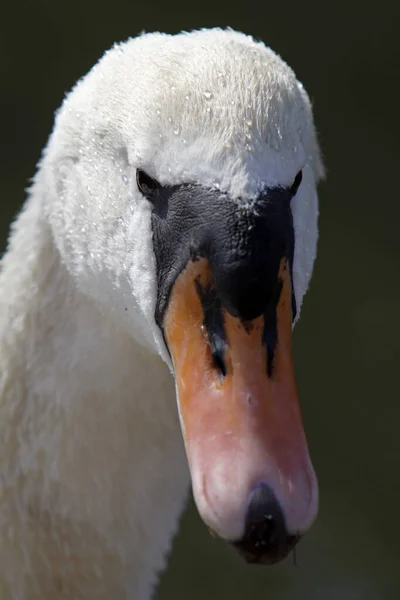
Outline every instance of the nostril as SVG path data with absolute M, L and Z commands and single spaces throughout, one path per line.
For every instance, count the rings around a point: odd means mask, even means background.
M 282 510 L 272 490 L 265 484 L 260 484 L 251 494 L 245 522 L 245 533 L 241 540 L 237 541 L 234 545 L 248 562 L 254 563 L 271 564 L 280 560 L 287 556 L 299 539 L 299 536 L 288 535 Z
M 212 360 L 215 367 L 220 373 L 222 377 L 226 377 L 227 371 L 225 363 L 223 354 L 217 350 L 213 349 L 212 348 L 211 354 Z
M 204 312 L 204 319 L 202 329 L 207 339 L 211 354 L 212 363 L 222 377 L 226 377 L 227 371 L 225 360 L 225 355 L 227 344 L 223 313 L 220 299 L 218 297 L 214 288 L 210 287 L 203 287 L 199 279 L 195 279 L 195 284 Z

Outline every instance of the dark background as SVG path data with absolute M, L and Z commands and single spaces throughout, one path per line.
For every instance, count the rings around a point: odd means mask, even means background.
M 142 31 L 162 30 L 173 33 L 183 29 L 228 25 L 265 40 L 293 67 L 313 99 L 316 119 L 328 170 L 328 181 L 321 186 L 320 246 L 315 274 L 295 336 L 295 360 L 305 423 L 313 460 L 319 477 L 321 498 L 319 519 L 299 547 L 296 568 L 290 558 L 275 568 L 246 567 L 228 547 L 210 537 L 191 505 L 185 516 L 166 572 L 162 578 L 157 600 L 244 599 L 295 600 L 400 599 L 400 410 L 398 378 L 400 369 L 399 280 L 400 173 L 399 164 L 399 46 L 400 2 L 387 0 L 372 4 L 365 1 L 288 0 L 276 2 L 151 2 L 137 3 L 125 0 L 93 1 L 20 0 L 0 3 L 0 239 L 4 248 L 8 224 L 23 202 L 25 189 L 52 126 L 53 113 L 74 81 L 86 72 L 110 45 Z

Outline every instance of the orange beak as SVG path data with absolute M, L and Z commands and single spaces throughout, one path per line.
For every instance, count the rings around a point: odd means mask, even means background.
M 180 417 L 191 474 L 195 500 L 202 518 L 215 533 L 231 542 L 243 539 L 249 526 L 248 513 L 252 495 L 262 485 L 271 492 L 280 508 L 288 537 L 296 539 L 308 529 L 316 515 L 318 500 L 316 477 L 309 457 L 299 406 L 291 354 L 292 316 L 292 295 L 290 271 L 285 258 L 281 260 L 279 274 L 281 290 L 275 310 L 276 343 L 272 351 L 265 342 L 265 317 L 261 316 L 249 322 L 244 322 L 228 313 L 222 306 L 214 306 L 212 274 L 208 260 L 203 259 L 190 263 L 177 279 L 173 287 L 164 321 L 164 330 L 174 365 Z M 267 563 L 283 558 L 293 545 L 281 546 Z M 215 321 L 204 313 L 214 309 Z M 214 338 L 213 323 L 219 330 L 216 343 Z

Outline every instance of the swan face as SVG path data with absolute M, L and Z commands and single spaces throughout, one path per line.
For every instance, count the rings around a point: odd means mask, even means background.
M 216 534 L 235 543 L 248 561 L 269 563 L 283 558 L 315 519 L 318 499 L 316 479 L 308 453 L 299 409 L 291 359 L 291 330 L 309 282 L 316 251 L 318 213 L 316 183 L 323 172 L 308 97 L 286 64 L 264 45 L 233 31 L 210 30 L 176 36 L 146 35 L 111 50 L 65 100 L 44 158 L 48 193 L 45 207 L 58 249 L 76 284 L 138 341 L 159 354 L 170 365 L 175 376 L 179 409 L 196 501 L 203 519 Z

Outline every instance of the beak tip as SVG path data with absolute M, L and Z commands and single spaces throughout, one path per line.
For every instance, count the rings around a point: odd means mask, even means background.
M 241 540 L 232 543 L 247 563 L 268 565 L 278 562 L 285 558 L 294 547 L 300 539 L 300 535 L 289 535 L 286 526 L 282 510 L 273 492 L 269 486 L 263 483 L 252 491 L 246 517 L 245 531 Z
M 248 548 L 243 545 L 242 541 L 233 543 L 233 545 L 247 564 L 262 565 L 273 565 L 284 560 L 297 544 L 300 540 L 302 536 L 289 536 L 286 538 L 285 547 L 280 552 L 272 554 L 269 552 L 261 551 L 256 548 Z

